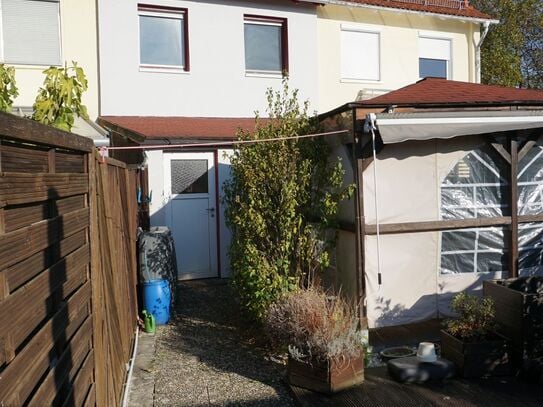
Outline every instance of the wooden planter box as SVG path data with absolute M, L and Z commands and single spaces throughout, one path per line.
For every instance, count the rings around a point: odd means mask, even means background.
M 348 360 L 342 363 L 338 363 L 335 361 L 320 362 L 311 364 L 307 363 L 303 363 L 289 357 L 288 364 L 288 379 L 290 384 L 296 386 L 324 393 L 334 393 L 353 386 L 360 384 L 364 381 L 364 363 L 363 354 L 358 357 Z
M 485 281 L 483 284 L 484 296 L 492 298 L 495 302 L 496 314 L 496 321 L 498 325 L 498 331 L 503 335 L 510 339 L 513 347 L 515 365 L 520 367 L 522 363 L 531 359 L 539 357 L 543 357 L 543 299 L 542 294 L 521 292 L 508 287 L 517 279 L 507 279 L 505 280 L 497 280 Z
M 442 357 L 455 363 L 458 369 L 459 374 L 466 378 L 470 378 L 488 376 L 505 376 L 511 374 L 511 368 L 508 339 L 499 334 L 495 334 L 497 339 L 488 340 L 480 342 L 465 342 L 449 334 L 449 333 L 441 329 L 441 347 Z

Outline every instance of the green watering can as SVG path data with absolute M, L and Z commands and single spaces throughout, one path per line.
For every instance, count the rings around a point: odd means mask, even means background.
M 156 329 L 156 324 L 154 316 L 146 310 L 143 310 L 142 315 L 143 313 L 144 323 L 144 329 L 146 333 L 155 333 Z

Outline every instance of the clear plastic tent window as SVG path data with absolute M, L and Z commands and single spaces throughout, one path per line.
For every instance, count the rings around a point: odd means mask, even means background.
M 484 217 L 497 217 L 509 215 L 507 174 L 510 166 L 488 146 L 484 146 L 468 154 L 460 160 L 444 179 L 441 185 L 441 219 L 460 219 Z M 506 229 L 499 226 L 442 232 L 441 243 L 441 274 L 499 272 L 508 270 L 508 234 Z M 543 212 L 543 147 L 535 146 L 519 163 L 518 188 L 518 209 L 519 215 L 539 214 Z M 519 271 L 521 275 L 534 274 L 543 268 L 543 223 L 530 223 L 519 225 Z
M 518 188 L 518 209 L 519 215 L 526 215 L 539 214 L 543 213 L 543 148 L 537 145 L 526 154 L 519 163 Z M 543 224 L 539 223 L 529 223 L 519 225 L 519 275 L 529 275 L 539 272 L 543 267 Z

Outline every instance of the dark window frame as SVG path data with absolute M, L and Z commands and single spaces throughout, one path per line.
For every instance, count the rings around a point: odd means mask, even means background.
M 289 63 L 288 40 L 288 19 L 281 17 L 274 17 L 258 15 L 248 14 L 244 14 L 243 19 L 244 28 L 246 23 L 273 23 L 281 25 L 281 76 L 287 76 L 289 72 Z M 248 69 L 245 65 L 245 73 L 251 73 L 258 74 L 258 71 Z
M 190 72 L 190 53 L 189 46 L 190 42 L 189 37 L 189 17 L 187 8 L 171 7 L 167 6 L 144 4 L 138 4 L 137 8 L 138 12 L 138 20 L 141 12 L 148 12 L 163 13 L 166 17 L 168 14 L 172 15 L 177 14 L 182 15 L 183 21 L 183 45 L 184 63 L 183 67 L 171 67 L 158 66 L 150 64 L 141 64 L 141 55 L 139 60 L 140 67 L 152 69 L 178 70 L 182 70 L 186 72 Z M 141 42 L 141 37 L 139 39 Z

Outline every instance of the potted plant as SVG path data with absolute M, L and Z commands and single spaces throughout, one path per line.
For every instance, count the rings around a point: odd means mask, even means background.
M 339 295 L 329 295 L 320 288 L 310 287 L 286 295 L 270 307 L 265 318 L 265 327 L 272 343 L 288 348 L 289 356 L 287 370 L 290 384 L 325 393 L 333 393 L 363 382 L 364 359 L 360 332 L 355 307 L 350 305 Z
M 451 308 L 459 317 L 445 321 L 445 327 L 441 332 L 441 351 L 443 357 L 454 362 L 462 376 L 467 378 L 474 377 L 509 375 L 511 370 L 510 365 L 509 344 L 507 339 L 494 331 L 495 325 L 495 309 L 493 300 L 489 298 L 480 298 L 463 292 L 456 295 L 452 300 Z

